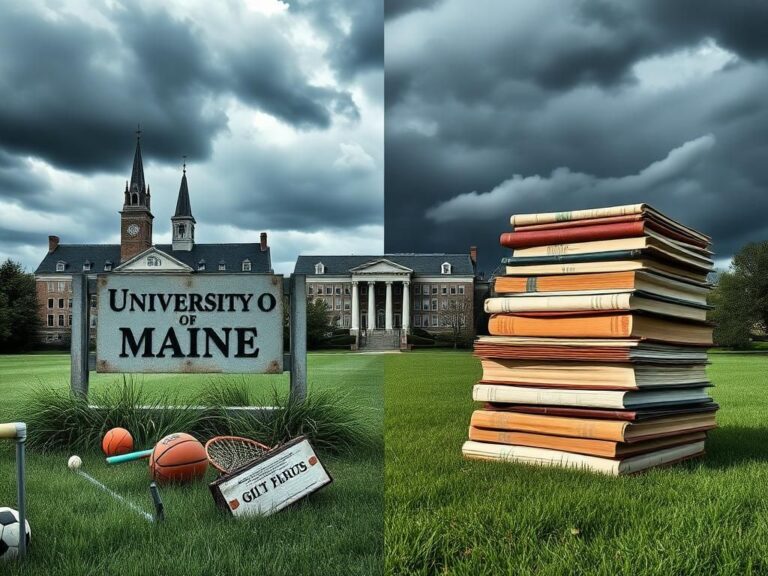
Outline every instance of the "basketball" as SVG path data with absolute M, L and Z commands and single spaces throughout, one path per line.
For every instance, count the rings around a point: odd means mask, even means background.
M 107 457 L 130 453 L 134 448 L 134 444 L 133 439 L 129 431 L 123 428 L 117 427 L 108 431 L 105 435 L 102 441 L 102 450 Z
M 208 462 L 204 446 L 191 435 L 184 433 L 174 433 L 163 438 L 156 444 L 150 458 L 149 467 L 152 478 L 159 483 L 186 483 L 203 477 L 208 467 Z

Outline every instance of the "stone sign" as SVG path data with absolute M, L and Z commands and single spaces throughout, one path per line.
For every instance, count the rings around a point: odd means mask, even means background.
M 99 275 L 97 281 L 97 372 L 193 373 L 202 372 L 250 373 L 279 373 L 283 371 L 283 276 L 267 274 L 154 274 L 134 273 Z

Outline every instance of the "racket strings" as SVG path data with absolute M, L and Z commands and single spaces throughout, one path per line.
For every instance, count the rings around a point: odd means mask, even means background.
M 229 472 L 238 468 L 256 459 L 264 454 L 266 450 L 258 445 L 240 440 L 236 439 L 223 439 L 212 443 L 207 447 L 209 460 L 217 467 L 225 471 Z

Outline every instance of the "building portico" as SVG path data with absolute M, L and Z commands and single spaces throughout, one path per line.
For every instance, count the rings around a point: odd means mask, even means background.
M 385 330 L 390 331 L 396 328 L 408 331 L 409 323 L 408 319 L 409 311 L 409 292 L 411 277 L 413 270 L 383 258 L 351 269 L 352 293 L 352 314 L 350 330 L 353 335 L 361 330 Z M 393 284 L 399 284 L 397 292 L 401 295 L 402 303 L 398 317 L 395 318 L 393 299 Z M 378 289 L 383 283 L 384 291 L 383 326 L 379 319 L 383 316 L 378 312 L 376 294 Z M 365 291 L 367 295 L 367 309 L 363 315 L 360 311 L 360 295 L 361 285 L 365 285 Z

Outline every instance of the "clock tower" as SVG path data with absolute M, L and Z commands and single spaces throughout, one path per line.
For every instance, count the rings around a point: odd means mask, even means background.
M 124 203 L 121 213 L 121 263 L 142 252 L 152 246 L 152 226 L 153 216 L 150 209 L 151 200 L 149 187 L 145 183 L 140 143 L 141 130 L 137 130 L 137 141 L 130 183 L 126 182 L 126 187 L 124 193 Z

